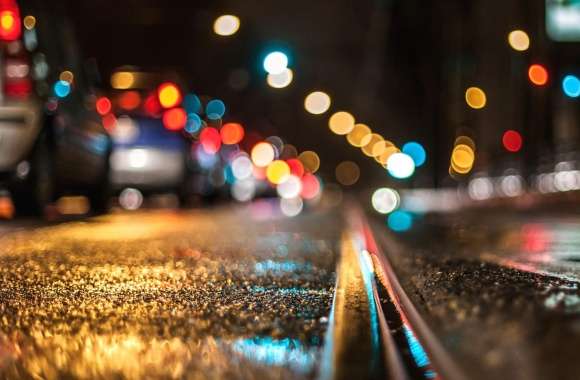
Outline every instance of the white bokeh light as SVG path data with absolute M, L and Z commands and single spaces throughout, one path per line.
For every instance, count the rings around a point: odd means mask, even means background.
M 371 200 L 372 205 L 374 209 L 378 212 L 382 214 L 387 214 L 395 210 L 399 206 L 400 202 L 400 198 L 398 193 L 396 190 L 388 188 L 378 188 L 373 194 Z
M 268 54 L 264 60 L 263 66 L 266 72 L 273 75 L 279 74 L 283 72 L 287 68 L 288 64 L 288 59 L 287 55 L 281 52 L 277 51 Z
M 414 174 L 415 168 L 415 163 L 412 158 L 408 155 L 404 153 L 393 153 L 387 161 L 387 169 L 390 175 L 395 178 L 399 179 L 403 179 L 408 178 Z

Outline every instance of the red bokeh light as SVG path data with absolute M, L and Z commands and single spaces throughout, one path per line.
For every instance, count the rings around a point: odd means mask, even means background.
M 102 117 L 102 122 L 105 129 L 110 133 L 113 131 L 116 126 L 117 121 L 116 117 L 112 114 L 108 114 Z
M 157 96 L 156 94 L 151 94 L 145 99 L 144 104 L 144 108 L 147 114 L 151 116 L 155 117 L 159 116 L 162 110 L 162 108 L 158 101 Z
M 219 132 L 216 128 L 210 127 L 206 127 L 201 131 L 199 139 L 202 146 L 205 152 L 210 154 L 214 154 L 218 152 L 221 146 L 221 137 Z
M 185 111 L 181 108 L 174 108 L 164 112 L 163 117 L 163 123 L 166 129 L 173 131 L 177 131 L 183 129 L 187 121 L 187 116 Z
M 549 77 L 548 73 L 545 67 L 541 65 L 537 64 L 534 64 L 529 67 L 528 74 L 528 76 L 531 82 L 536 85 L 541 86 L 545 85 L 548 81 L 548 77 Z
M 238 144 L 244 137 L 244 129 L 242 125 L 238 123 L 227 123 L 222 126 L 220 131 L 221 137 L 223 144 L 228 145 Z
M 304 175 L 305 171 L 304 167 L 301 161 L 295 158 L 293 158 L 286 161 L 290 168 L 291 174 L 292 174 L 298 177 L 302 177 Z
M 136 91 L 126 91 L 119 96 L 118 100 L 118 104 L 122 109 L 127 110 L 133 110 L 140 106 L 141 98 L 140 94 Z
M 504 133 L 502 140 L 505 149 L 511 152 L 519 152 L 522 147 L 523 142 L 521 134 L 518 132 L 513 130 L 509 130 Z
M 7 41 L 13 41 L 19 39 L 21 36 L 21 25 L 20 12 L 18 7 L 15 1 L 2 1 L 0 4 L 0 40 Z
M 320 183 L 318 179 L 315 175 L 307 173 L 302 178 L 302 187 L 301 196 L 305 199 L 312 199 L 316 197 L 320 192 Z
M 96 101 L 95 105 L 97 112 L 102 116 L 106 115 L 107 114 L 111 111 L 112 107 L 111 101 L 106 97 L 101 97 Z

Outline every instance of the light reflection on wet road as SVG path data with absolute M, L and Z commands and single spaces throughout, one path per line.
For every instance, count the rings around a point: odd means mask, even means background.
M 132 379 L 159 378 L 313 378 L 323 342 L 334 290 L 336 258 L 333 252 L 340 233 L 339 218 L 330 218 L 326 215 L 308 215 L 293 219 L 268 219 L 261 222 L 247 217 L 247 213 L 214 211 L 208 212 L 123 214 L 35 229 L 10 232 L 0 238 L 0 377 L 77 378 L 108 378 L 119 376 Z
M 396 271 L 410 297 L 445 348 L 471 379 L 543 379 L 547 378 L 578 379 L 580 363 L 574 358 L 580 347 L 580 218 L 546 213 L 540 215 L 509 213 L 504 210 L 489 210 L 442 215 L 431 215 L 418 222 L 408 234 L 398 234 L 400 252 L 391 251 L 390 256 Z

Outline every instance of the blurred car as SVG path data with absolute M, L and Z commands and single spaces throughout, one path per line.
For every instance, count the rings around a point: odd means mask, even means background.
M 83 193 L 89 197 L 94 210 L 101 211 L 106 207 L 107 171 L 110 139 L 93 108 L 87 105 L 95 101 L 91 94 L 87 76 L 76 49 L 73 32 L 63 16 L 62 5 L 55 2 L 0 0 L 0 90 L 0 184 L 9 189 L 17 214 L 42 214 L 46 206 L 63 193 Z
M 182 119 L 178 125 L 167 126 L 167 118 L 163 117 L 165 113 L 158 101 L 157 85 L 161 74 L 141 72 L 133 70 L 113 73 L 112 82 L 114 88 L 119 75 L 131 76 L 133 85 L 129 88 L 115 91 L 108 97 L 99 98 L 97 109 L 101 114 L 113 140 L 109 177 L 111 187 L 114 192 L 120 192 L 124 189 L 131 188 L 146 194 L 171 192 L 178 195 L 182 202 L 187 196 L 187 183 L 191 173 L 189 167 L 191 142 L 182 132 L 185 122 L 185 111 L 179 109 Z M 178 91 L 177 85 L 171 84 Z
M 181 195 L 187 176 L 187 162 L 190 143 L 177 132 L 167 130 L 160 119 L 139 115 L 124 115 L 117 118 L 116 124 L 111 133 L 113 137 L 113 149 L 110 159 L 110 183 L 114 191 L 126 188 L 135 188 L 145 193 L 164 192 L 172 192 Z

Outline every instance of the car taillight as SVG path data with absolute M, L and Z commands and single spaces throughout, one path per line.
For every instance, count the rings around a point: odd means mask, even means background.
M 19 39 L 21 36 L 21 21 L 19 8 L 14 0 L 0 0 L 0 40 L 5 41 L 13 41 Z

